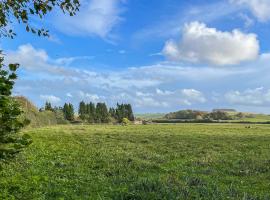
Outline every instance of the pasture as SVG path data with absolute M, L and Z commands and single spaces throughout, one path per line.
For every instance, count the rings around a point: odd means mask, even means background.
M 240 124 L 175 124 L 167 125 L 121 126 L 104 125 L 74 126 L 68 125 L 24 130 L 23 132 L 31 135 L 34 141 L 32 145 L 25 149 L 13 159 L 0 165 L 0 199 L 18 199 L 22 200 L 39 199 L 167 199 L 270 199 L 270 125 L 252 125 L 250 129 Z

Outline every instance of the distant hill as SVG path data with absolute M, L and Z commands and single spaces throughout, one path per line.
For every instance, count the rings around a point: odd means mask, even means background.
M 135 114 L 135 116 L 138 120 L 138 118 L 145 120 L 157 119 L 161 119 L 165 117 L 164 116 L 167 114 L 163 113 L 146 113 L 142 114 Z
M 270 122 L 270 115 L 260 114 L 241 112 L 239 112 L 233 109 L 213 109 L 213 111 L 212 112 L 193 110 L 181 110 L 176 112 L 172 112 L 165 115 L 163 119 L 158 119 L 156 120 L 161 120 L 163 122 L 187 121 L 200 121 L 204 120 L 209 121 L 209 120 L 213 121 L 217 121 L 238 122 L 250 122 L 254 123 L 261 122 L 261 123 Z
M 234 109 L 213 109 L 212 113 L 213 112 L 238 112 Z
M 38 108 L 26 98 L 21 96 L 19 97 L 15 97 L 15 98 L 19 104 L 20 104 L 23 111 L 23 113 L 22 117 L 27 119 L 30 120 L 30 127 L 40 127 L 44 126 L 55 125 L 61 123 L 66 123 L 66 122 L 59 114 L 49 111 L 45 111 L 39 112 Z
M 169 113 L 165 115 L 165 118 L 168 119 L 203 119 L 201 118 L 209 112 L 194 110 L 179 110 L 181 111 L 173 112 Z

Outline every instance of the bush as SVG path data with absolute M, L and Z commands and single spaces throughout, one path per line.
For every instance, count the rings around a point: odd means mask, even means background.
M 127 125 L 131 124 L 130 120 L 126 118 L 123 118 L 122 123 L 122 125 L 128 126 Z

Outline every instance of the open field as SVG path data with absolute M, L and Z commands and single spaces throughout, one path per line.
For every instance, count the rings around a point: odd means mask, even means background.
M 91 126 L 59 126 L 28 130 L 24 131 L 32 136 L 34 143 L 18 155 L 16 159 L 2 165 L 0 171 L 0 199 L 120 199 L 270 199 L 270 125 L 253 125 L 249 128 L 239 124 L 211 124 L 207 125 L 201 124 L 179 124 L 175 125 L 118 126 L 95 125 Z

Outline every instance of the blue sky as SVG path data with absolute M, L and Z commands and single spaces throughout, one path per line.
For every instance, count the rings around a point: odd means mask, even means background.
M 81 11 L 74 17 L 65 16 L 58 10 L 54 11 L 41 22 L 33 18 L 33 26 L 43 26 L 50 30 L 50 38 L 40 38 L 25 32 L 23 27 L 17 24 L 12 24 L 18 35 L 14 40 L 8 39 L 1 40 L 1 46 L 7 56 L 6 62 L 21 62 L 18 81 L 14 90 L 14 95 L 24 95 L 40 107 L 46 100 L 50 101 L 55 105 L 61 105 L 65 102 L 71 102 L 75 104 L 81 101 L 105 102 L 112 106 L 119 102 L 127 102 L 133 105 L 135 112 L 141 113 L 148 112 L 167 112 L 182 109 L 191 109 L 210 110 L 214 108 L 233 108 L 244 111 L 270 113 L 270 0 L 229 0 L 219 1 L 207 0 L 203 1 L 197 0 L 184 1 L 174 0 L 151 0 L 147 1 L 137 0 L 81 0 Z

